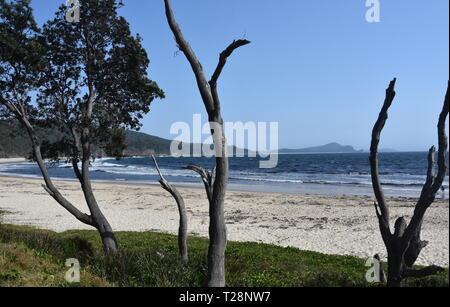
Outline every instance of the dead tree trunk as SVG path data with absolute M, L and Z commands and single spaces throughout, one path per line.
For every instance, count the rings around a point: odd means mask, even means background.
M 196 78 L 197 84 L 208 115 L 215 146 L 216 154 L 216 171 L 210 204 L 209 212 L 210 216 L 210 224 L 209 231 L 210 243 L 208 253 L 208 272 L 206 285 L 210 287 L 225 287 L 225 252 L 227 240 L 224 213 L 224 203 L 228 178 L 228 166 L 227 147 L 226 140 L 224 135 L 223 122 L 219 97 L 217 90 L 217 82 L 229 56 L 232 54 L 235 49 L 250 43 L 248 40 L 237 40 L 230 44 L 220 55 L 219 63 L 210 81 L 206 81 L 202 66 L 189 44 L 184 38 L 181 30 L 174 17 L 169 0 L 165 0 L 165 7 L 167 20 L 180 50 L 184 53 L 191 66 Z
M 179 251 L 182 262 L 188 262 L 187 230 L 188 228 L 187 212 L 183 198 L 176 188 L 170 185 L 170 184 L 164 177 L 158 165 L 156 158 L 153 156 L 153 160 L 158 173 L 160 178 L 159 182 L 163 188 L 171 194 L 177 203 L 178 208 L 179 212 L 179 218 L 180 216 L 179 222 L 178 241 Z
M 65 198 L 56 187 L 50 177 L 44 160 L 41 153 L 40 144 L 34 128 L 30 122 L 24 107 L 20 102 L 16 103 L 9 102 L 1 100 L 2 104 L 6 106 L 25 128 L 32 144 L 33 153 L 45 182 L 44 188 L 48 194 L 64 208 L 68 211 L 81 222 L 96 228 L 101 237 L 105 253 L 115 253 L 118 249 L 118 245 L 115 236 L 109 223 L 98 206 L 92 190 L 89 174 L 89 163 L 91 155 L 89 137 L 89 131 L 85 131 L 82 140 L 82 151 L 83 155 L 82 166 L 82 170 L 80 171 L 77 164 L 73 162 L 74 171 L 81 184 L 85 199 L 90 211 L 90 215 L 83 213 Z
M 445 178 L 447 169 L 446 158 L 448 144 L 445 130 L 446 126 L 446 121 L 449 111 L 449 88 L 447 91 L 443 108 L 439 117 L 438 128 L 439 149 L 438 154 L 438 175 L 435 174 L 435 161 L 436 149 L 434 146 L 429 150 L 428 159 L 428 172 L 426 181 L 423 187 L 421 195 L 415 207 L 414 214 L 409 225 L 403 217 L 397 219 L 393 234 L 390 228 L 390 214 L 389 205 L 385 199 L 379 176 L 378 157 L 378 149 L 381 133 L 388 118 L 388 111 L 396 95 L 395 88 L 396 78 L 390 84 L 386 92 L 386 98 L 378 119 L 373 129 L 370 158 L 371 172 L 373 187 L 377 202 L 375 204 L 381 234 L 388 253 L 388 277 L 387 286 L 392 287 L 400 287 L 404 279 L 410 277 L 423 277 L 440 273 L 443 269 L 433 265 L 420 270 L 413 269 L 413 266 L 421 251 L 429 242 L 422 241 L 420 235 L 425 213 L 434 201 L 438 192 L 442 185 Z

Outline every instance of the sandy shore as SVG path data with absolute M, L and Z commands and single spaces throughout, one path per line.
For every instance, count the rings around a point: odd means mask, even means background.
M 290 246 L 330 254 L 339 254 L 369 257 L 379 252 L 383 257 L 387 255 L 379 233 L 372 197 L 297 195 L 230 191 L 227 196 L 226 207 L 227 226 L 230 241 L 249 241 L 270 243 L 282 246 Z M 102 209 L 116 231 L 143 231 L 150 230 L 177 234 L 178 214 L 176 205 L 170 195 L 158 186 L 148 185 L 101 183 L 94 183 L 95 192 Z M 73 229 L 91 229 L 79 222 L 63 209 L 41 188 L 41 180 L 0 177 L 0 209 L 9 212 L 3 218 L 4 223 L 27 225 L 58 231 Z M 449 201 L 437 201 L 427 214 L 422 237 L 431 243 L 423 251 L 417 263 L 449 266 Z M 180 188 L 189 210 L 189 233 L 207 237 L 208 227 L 208 207 L 204 191 L 199 189 Z M 81 209 L 88 212 L 77 182 L 59 181 L 57 185 L 66 197 Z M 410 218 L 413 212 L 414 200 L 398 199 L 391 199 L 392 219 L 402 216 Z
M 26 162 L 29 161 L 24 158 L 0 158 L 0 164 L 11 163 L 17 163 Z

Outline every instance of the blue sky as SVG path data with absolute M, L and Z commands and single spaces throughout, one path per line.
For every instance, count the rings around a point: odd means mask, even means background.
M 381 147 L 403 150 L 424 150 L 437 143 L 436 126 L 438 115 L 442 106 L 449 76 L 449 0 L 381 0 L 381 23 L 368 23 L 365 18 L 367 9 L 363 0 L 171 0 L 177 20 L 205 68 L 206 74 L 211 75 L 217 63 L 218 55 L 233 39 L 246 38 L 253 43 L 240 49 L 231 58 L 218 84 L 223 106 L 223 116 L 226 121 L 279 121 L 279 147 L 296 148 L 319 145 L 331 142 L 352 145 L 358 149 L 368 149 L 371 130 L 383 101 L 386 87 L 393 76 L 398 78 L 397 97 L 390 113 L 390 118 L 383 135 Z M 200 113 L 206 117 L 193 75 L 184 56 L 179 54 L 165 18 L 163 0 L 124 0 L 125 6 L 120 13 L 127 18 L 133 31 L 140 34 L 151 59 L 149 74 L 165 91 L 168 98 L 154 102 L 151 113 L 145 117 L 142 132 L 174 139 L 169 127 L 176 121 L 192 122 L 192 113 Z M 57 7 L 64 1 L 32 0 L 36 18 L 40 24 L 52 17 Z

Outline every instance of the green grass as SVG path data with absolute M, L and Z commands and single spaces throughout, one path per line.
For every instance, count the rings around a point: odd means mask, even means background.
M 96 231 L 69 231 L 61 234 L 22 226 L 0 225 L 0 286 L 69 286 L 64 280 L 65 269 L 64 260 L 70 258 L 77 258 L 82 265 L 81 282 L 78 286 L 139 286 L 162 287 L 200 287 L 205 279 L 208 240 L 201 238 L 192 237 L 188 240 L 190 260 L 185 266 L 178 261 L 177 236 L 151 232 L 138 233 L 134 232 L 120 232 L 116 234 L 122 250 L 112 258 L 103 254 L 99 237 Z M 364 278 L 366 270 L 364 259 L 348 256 L 335 256 L 300 250 L 295 248 L 284 248 L 266 244 L 229 242 L 226 255 L 227 286 L 256 287 L 291 287 L 306 286 L 339 287 L 381 286 L 367 283 Z M 424 279 L 407 281 L 408 286 L 449 286 L 448 269 L 445 274 Z

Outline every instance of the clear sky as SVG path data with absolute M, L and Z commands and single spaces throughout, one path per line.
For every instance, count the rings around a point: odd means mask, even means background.
M 383 101 L 387 85 L 393 77 L 398 77 L 397 97 L 390 113 L 390 118 L 383 135 L 381 147 L 402 150 L 425 150 L 437 143 L 436 122 L 442 106 L 449 77 L 449 0 L 381 0 L 381 22 L 369 24 L 365 18 L 367 9 L 363 0 L 172 0 L 173 9 L 178 22 L 202 63 L 207 74 L 211 75 L 217 63 L 218 55 L 233 39 L 246 38 L 253 43 L 240 49 L 231 57 L 219 82 L 224 117 L 225 121 L 278 121 L 280 126 L 279 147 L 298 148 L 336 142 L 362 149 L 369 149 L 371 130 Z M 140 34 L 151 59 L 149 74 L 166 92 L 167 99 L 155 101 L 150 114 L 145 117 L 143 132 L 171 139 L 170 126 L 177 121 L 192 122 L 192 113 L 200 113 L 206 117 L 193 75 L 183 54 L 176 54 L 177 48 L 165 18 L 163 0 L 124 0 L 125 6 L 120 13 L 129 20 L 133 31 Z M 40 24 L 52 17 L 58 6 L 66 1 L 54 0 L 32 0 L 36 18 Z

